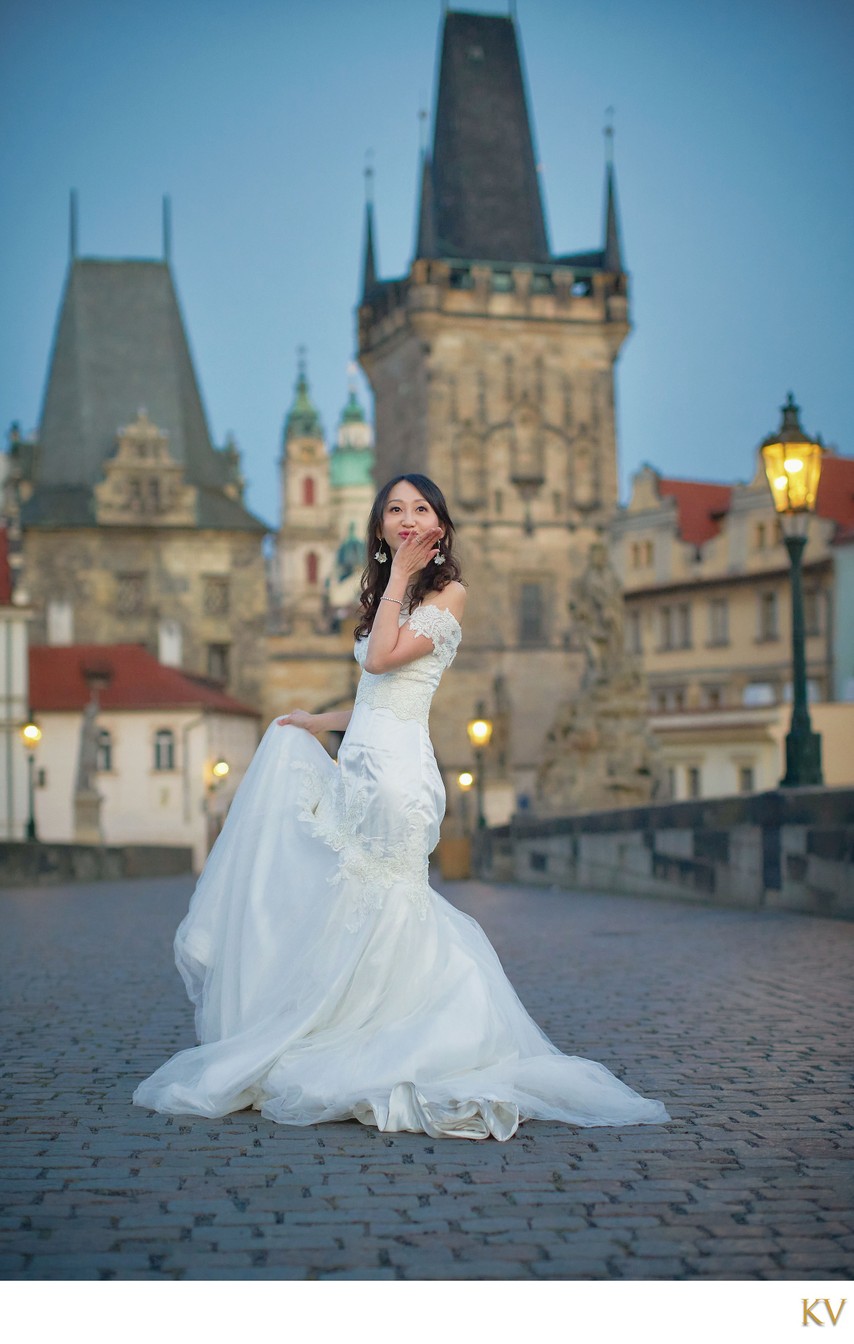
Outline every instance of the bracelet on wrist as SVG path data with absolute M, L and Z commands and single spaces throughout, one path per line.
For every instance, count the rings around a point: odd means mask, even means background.
M 403 604 L 401 599 L 396 599 L 392 597 L 383 595 L 380 599 L 380 601 L 387 601 L 395 603 L 402 607 Z

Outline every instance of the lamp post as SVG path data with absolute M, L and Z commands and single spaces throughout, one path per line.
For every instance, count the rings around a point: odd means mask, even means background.
M 28 817 L 25 834 L 27 841 L 37 841 L 37 834 L 35 816 L 35 750 L 42 737 L 42 731 L 35 722 L 31 713 L 27 723 L 21 727 L 21 736 L 23 744 L 27 752 L 28 768 Z
M 487 826 L 484 810 L 484 790 L 485 752 L 492 737 L 493 727 L 492 721 L 486 718 L 483 704 L 481 702 L 476 709 L 476 717 L 467 723 L 467 733 L 477 760 L 477 767 L 475 781 L 477 788 L 477 827 L 480 831 Z
M 812 731 L 808 707 L 802 574 L 802 556 L 806 545 L 809 516 L 814 511 L 824 450 L 820 440 L 809 440 L 799 422 L 799 410 L 790 392 L 782 413 L 781 429 L 760 445 L 766 474 L 790 559 L 792 614 L 793 705 L 790 731 L 786 739 L 786 771 L 780 787 L 793 787 L 822 784 L 820 735 Z

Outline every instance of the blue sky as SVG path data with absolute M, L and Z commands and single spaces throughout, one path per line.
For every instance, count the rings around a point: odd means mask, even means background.
M 425 0 L 0 0 L 0 178 L 4 187 L 0 209 L 0 427 L 36 428 L 68 253 L 68 189 L 79 190 L 82 255 L 158 256 L 162 194 L 172 196 L 174 272 L 215 443 L 233 431 L 243 453 L 249 504 L 272 524 L 279 519 L 277 458 L 301 343 L 307 347 L 311 385 L 329 433 L 345 399 L 360 267 L 366 150 L 372 151 L 381 275 L 403 273 L 413 245 L 420 107 L 432 105 L 441 4 Z M 604 109 L 615 107 L 618 188 L 635 326 L 618 366 L 622 482 L 645 460 L 672 474 L 727 480 L 751 475 L 756 444 L 779 423 L 778 409 L 790 387 L 802 406 L 804 426 L 848 454 L 854 452 L 854 399 L 849 384 L 854 335 L 854 181 L 850 147 L 854 140 L 854 5 L 837 0 L 518 0 L 517 10 L 552 246 L 556 252 L 599 246 L 602 229 Z

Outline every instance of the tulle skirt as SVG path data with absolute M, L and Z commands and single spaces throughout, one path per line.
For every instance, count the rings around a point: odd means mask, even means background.
M 526 1013 L 480 926 L 428 887 L 427 856 L 437 842 L 445 795 L 428 734 L 420 725 L 362 705 L 356 707 L 336 764 L 305 730 L 271 724 L 231 807 L 175 938 L 176 961 L 195 1009 L 198 1046 L 178 1052 L 135 1090 L 134 1103 L 165 1113 L 218 1117 L 250 1106 L 281 1124 L 300 1125 L 354 1119 L 387 1131 L 415 1131 L 438 1137 L 509 1139 L 523 1120 L 544 1119 L 582 1126 L 660 1123 L 670 1119 L 661 1102 L 641 1097 L 598 1062 L 561 1053 Z

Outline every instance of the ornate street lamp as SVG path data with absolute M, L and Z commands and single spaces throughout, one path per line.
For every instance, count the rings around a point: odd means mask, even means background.
M 484 829 L 486 825 L 484 810 L 484 790 L 485 752 L 489 745 L 493 730 L 493 722 L 485 717 L 484 705 L 480 703 L 476 710 L 476 717 L 467 723 L 467 733 L 478 762 L 475 778 L 477 788 L 478 830 Z
M 790 731 L 786 739 L 786 772 L 780 787 L 793 787 L 822 784 L 820 735 L 812 731 L 808 707 L 802 574 L 802 556 L 806 544 L 809 516 L 814 511 L 824 450 L 820 440 L 809 440 L 799 422 L 799 409 L 790 392 L 782 412 L 782 423 L 779 432 L 766 438 L 761 448 L 767 478 L 789 556 L 791 572 L 793 703 Z
M 35 816 L 35 751 L 42 737 L 42 732 L 31 714 L 26 724 L 20 730 L 22 742 L 27 752 L 28 768 L 28 817 L 25 834 L 27 841 L 37 841 L 37 834 Z

